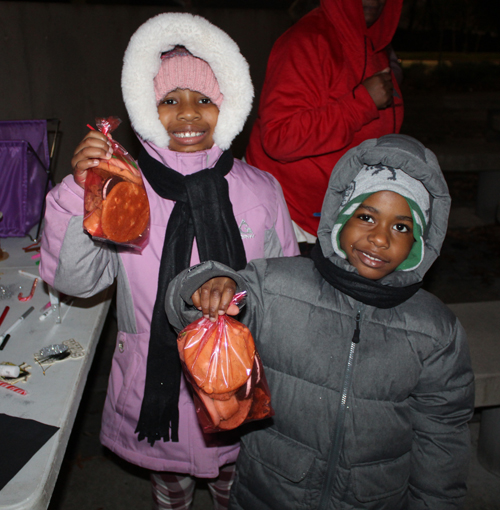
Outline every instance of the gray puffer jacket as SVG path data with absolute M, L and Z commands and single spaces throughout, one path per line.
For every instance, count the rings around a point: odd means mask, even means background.
M 301 258 L 255 260 L 238 274 L 217 263 L 207 262 L 185 271 L 170 286 L 166 307 L 170 320 L 179 330 L 200 315 L 192 309 L 190 295 L 201 283 L 214 276 L 231 276 L 248 295 L 240 320 L 249 325 L 264 365 L 276 414 L 272 419 L 252 424 L 243 439 L 230 504 L 232 510 L 336 509 L 397 510 L 445 510 L 461 508 L 466 490 L 470 440 L 467 422 L 473 413 L 473 376 L 464 330 L 450 310 L 427 291 L 419 290 L 400 305 L 385 309 L 364 304 L 339 291 L 322 277 L 312 260 Z M 414 272 L 395 272 L 378 281 L 390 288 L 405 287 L 420 281 L 438 254 L 445 235 L 450 202 L 447 187 L 434 155 L 413 139 L 400 135 L 389 135 L 377 140 L 368 140 L 346 154 L 335 167 L 323 207 L 318 238 L 327 260 L 348 272 L 357 271 L 334 253 L 330 237 L 343 192 L 365 163 L 393 166 L 422 181 L 432 196 L 431 218 L 425 237 L 425 259 Z

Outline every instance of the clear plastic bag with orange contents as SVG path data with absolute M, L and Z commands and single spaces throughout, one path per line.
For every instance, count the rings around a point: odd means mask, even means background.
M 108 136 L 113 147 L 113 154 L 110 160 L 101 159 L 98 166 L 93 168 L 88 171 L 85 183 L 83 229 L 95 239 L 110 242 L 141 250 L 147 242 L 149 235 L 149 219 L 150 215 L 148 198 L 140 172 L 135 161 L 125 149 L 115 140 Z M 118 117 L 96 118 L 96 125 L 99 131 L 107 135 L 116 129 L 121 122 Z
M 261 360 L 255 348 L 254 341 L 249 329 L 244 325 L 228 315 L 221 315 L 215 323 L 206 318 L 201 318 L 187 326 L 178 334 L 178 348 L 183 371 L 193 390 L 193 397 L 199 422 L 204 432 L 215 432 L 234 429 L 244 423 L 273 416 L 274 412 L 271 405 L 271 397 Z M 238 304 L 246 293 L 239 293 L 234 296 L 231 304 Z

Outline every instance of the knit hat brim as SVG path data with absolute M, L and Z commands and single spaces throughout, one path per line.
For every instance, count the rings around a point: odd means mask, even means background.
M 161 58 L 161 64 L 158 73 L 154 79 L 154 86 L 157 106 L 163 98 L 170 92 L 177 89 L 189 89 L 201 93 L 210 99 L 220 110 L 223 99 L 217 80 L 210 66 L 203 60 L 194 56 L 187 50 L 180 46 L 176 46 L 173 50 L 164 53 Z

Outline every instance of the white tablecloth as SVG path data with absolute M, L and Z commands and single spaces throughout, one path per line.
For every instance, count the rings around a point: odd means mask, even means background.
M 44 322 L 39 320 L 40 310 L 49 300 L 47 285 L 40 280 L 33 298 L 27 302 L 18 301 L 17 295 L 21 290 L 24 296 L 29 294 L 34 279 L 19 274 L 19 268 L 38 276 L 38 266 L 32 256 L 38 252 L 25 253 L 22 248 L 31 244 L 30 237 L 0 239 L 1 248 L 9 253 L 9 258 L 0 262 L 0 285 L 15 289 L 12 299 L 0 299 L 0 315 L 7 305 L 11 308 L 0 328 L 0 335 L 32 305 L 35 309 L 12 333 L 9 341 L 0 355 L 0 362 L 8 361 L 17 364 L 25 362 L 31 365 L 31 375 L 27 382 L 21 382 L 17 385 L 27 390 L 28 394 L 23 396 L 0 387 L 0 413 L 17 417 L 36 420 L 61 429 L 38 451 L 24 467 L 0 492 L 0 509 L 18 510 L 23 509 L 37 510 L 47 508 L 57 478 L 97 344 L 108 312 L 112 292 L 108 291 L 90 299 L 75 299 L 71 306 L 61 304 L 62 324 L 55 324 L 55 314 L 48 316 Z M 61 342 L 74 338 L 85 349 L 85 357 L 77 359 L 67 359 L 51 366 L 44 376 L 42 369 L 34 360 L 33 354 L 48 345 Z M 0 469 L 8 459 L 2 458 Z

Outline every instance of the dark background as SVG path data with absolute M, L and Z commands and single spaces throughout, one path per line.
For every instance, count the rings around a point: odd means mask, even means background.
M 233 151 L 238 158 L 243 156 L 252 124 L 255 118 L 268 56 L 274 42 L 299 16 L 317 4 L 317 0 L 141 0 L 0 2 L 0 120 L 59 117 L 61 132 L 54 163 L 54 175 L 56 183 L 71 171 L 69 161 L 74 149 L 97 116 L 118 115 L 124 122 L 114 136 L 135 156 L 139 146 L 130 128 L 121 96 L 120 81 L 122 57 L 130 36 L 148 18 L 164 11 L 184 11 L 202 15 L 227 32 L 238 44 L 249 64 L 256 95 L 252 111 L 244 130 L 235 140 Z M 406 105 L 406 113 L 403 131 L 420 139 L 425 143 L 445 138 L 456 128 L 456 124 L 447 122 L 440 112 L 443 104 L 465 104 L 482 93 L 480 104 L 474 106 L 475 121 L 463 123 L 475 137 L 488 129 L 487 112 L 498 107 L 496 91 L 500 89 L 500 3 L 483 0 L 405 0 L 401 20 L 393 45 L 402 62 L 404 73 L 403 92 Z
M 500 39 L 498 35 L 500 24 L 500 3 L 486 0 L 405 0 L 401 25 L 395 41 L 401 51 L 424 51 L 495 52 L 500 51 Z M 56 0 L 50 2 L 36 1 L 27 3 L 49 3 L 83 5 L 136 6 L 155 6 L 168 10 L 172 8 L 188 11 L 199 8 L 284 10 L 303 13 L 319 4 L 319 0 L 144 0 Z

